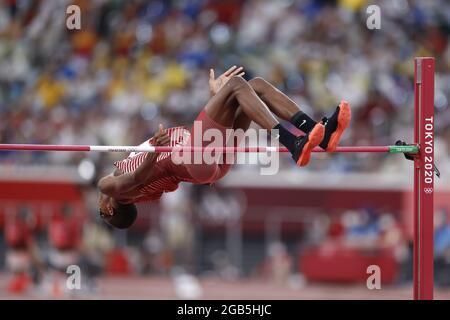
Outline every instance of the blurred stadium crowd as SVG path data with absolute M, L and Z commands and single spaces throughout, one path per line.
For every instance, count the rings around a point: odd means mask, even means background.
M 190 124 L 209 98 L 207 77 L 210 66 L 220 72 L 233 65 L 244 65 L 248 78 L 262 75 L 300 104 L 305 111 L 318 119 L 332 111 L 341 98 L 348 100 L 352 107 L 354 120 L 342 144 L 351 145 L 389 145 L 400 139 L 411 141 L 413 136 L 413 57 L 430 55 L 436 57 L 436 156 L 444 171 L 450 162 L 450 86 L 450 4 L 447 0 L 424 1 L 413 0 L 377 1 L 381 8 L 382 22 L 380 30 L 367 30 L 365 9 L 370 2 L 363 0 L 229 0 L 117 1 L 97 0 L 57 1 L 8 0 L 0 2 L 0 143 L 84 144 L 93 145 L 136 145 L 151 136 L 159 123 L 169 126 Z M 194 264 L 192 251 L 195 228 L 186 211 L 198 210 L 191 197 L 183 203 L 178 196 L 162 205 L 169 207 L 162 223 L 165 237 L 152 230 L 144 235 L 142 247 L 126 254 L 112 249 L 121 245 L 121 238 L 92 219 L 96 214 L 96 193 L 89 189 L 84 200 L 92 213 L 81 225 L 66 206 L 58 210 L 44 231 L 48 236 L 45 256 L 33 260 L 34 269 L 39 270 L 46 262 L 64 274 L 63 266 L 75 261 L 90 270 L 93 276 L 110 267 L 109 272 L 148 272 L 164 274 L 180 261 L 188 265 Z M 410 265 L 405 256 L 407 245 L 392 214 L 373 216 L 362 210 L 345 213 L 337 227 L 319 215 L 311 225 L 310 242 L 317 243 L 328 237 L 341 236 L 352 245 L 380 243 L 393 246 L 399 259 Z M 78 165 L 86 156 L 96 165 L 98 173 L 111 169 L 111 164 L 120 154 L 40 153 L 1 152 L 0 164 L 43 164 Z M 375 154 L 361 161 L 362 155 L 326 157 L 312 163 L 308 170 L 359 171 L 380 171 L 389 163 L 383 154 Z M 294 262 L 281 243 L 273 243 L 258 273 L 284 280 Z M 32 252 L 34 238 L 32 216 L 26 209 L 21 209 L 5 234 L 13 244 L 15 235 L 19 234 L 18 248 L 28 247 Z M 437 250 L 447 268 L 450 249 L 450 226 L 443 213 L 438 219 Z M 219 252 L 212 258 L 211 269 L 226 278 L 234 278 L 238 272 L 225 255 Z M 71 4 L 80 5 L 82 28 L 78 31 L 65 29 L 66 7 Z M 10 285 L 10 289 L 18 291 L 30 281 L 29 275 L 20 274 Z M 201 205 L 217 210 L 219 200 Z M 294 171 L 290 159 L 286 159 L 283 168 Z M 9 264 L 21 263 L 20 253 Z
M 248 77 L 259 76 L 265 77 L 290 96 L 317 119 L 330 112 L 341 99 L 348 99 L 354 111 L 354 120 L 345 144 L 393 144 L 398 138 L 411 142 L 413 121 L 413 58 L 424 54 L 437 57 L 436 110 L 439 115 L 437 132 L 447 143 L 437 143 L 438 151 L 448 160 L 449 117 L 448 86 L 450 51 L 449 38 L 450 4 L 446 1 L 381 1 L 382 24 L 380 30 L 366 29 L 366 0 L 211 1 L 205 0 L 183 1 L 48 1 L 8 0 L 0 4 L 0 142 L 5 143 L 105 144 L 138 144 L 153 134 L 157 123 L 162 122 L 167 126 L 189 124 L 208 100 L 207 71 L 211 66 L 221 71 L 233 64 L 245 66 Z M 80 154 L 27 153 L 1 152 L 0 162 L 40 163 L 79 163 Z M 333 161 L 333 170 L 378 170 L 382 163 L 382 155 L 371 161 Z M 80 5 L 82 27 L 80 31 L 64 29 L 66 7 L 72 3 Z M 331 163 L 322 162 L 312 168 L 330 169 Z M 100 167 L 106 162 L 104 158 L 93 158 Z

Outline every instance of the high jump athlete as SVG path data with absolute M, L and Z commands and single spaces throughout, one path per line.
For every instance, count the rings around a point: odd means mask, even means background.
M 195 120 L 202 123 L 201 129 L 178 127 L 164 129 L 161 124 L 158 130 L 152 138 L 144 142 L 143 145 L 164 146 L 194 146 L 195 137 L 212 128 L 220 130 L 226 138 L 225 131 L 229 128 L 247 130 L 252 120 L 268 131 L 276 128 L 279 134 L 278 139 L 289 151 L 297 165 L 304 166 L 308 164 L 312 149 L 319 146 L 327 151 L 335 150 L 344 131 L 348 126 L 351 116 L 349 104 L 342 100 L 330 118 L 324 118 L 321 122 L 317 122 L 301 111 L 299 106 L 279 90 L 262 78 L 255 78 L 249 81 L 243 79 L 243 68 L 234 66 L 221 75 L 216 79 L 211 68 L 209 82 L 211 98 Z M 175 191 L 181 181 L 197 184 L 212 184 L 227 174 L 232 165 L 226 163 L 176 164 L 172 161 L 170 153 L 142 153 L 132 153 L 125 159 L 114 163 L 116 168 L 114 172 L 100 179 L 98 185 L 100 194 L 99 201 L 100 216 L 113 226 L 122 229 L 132 226 L 138 212 L 134 203 L 159 200 L 163 193 Z M 306 134 L 302 136 L 296 136 L 283 126 L 275 116 L 290 122 Z M 201 138 L 203 148 L 211 142 L 205 143 Z M 236 147 L 240 141 L 234 141 Z

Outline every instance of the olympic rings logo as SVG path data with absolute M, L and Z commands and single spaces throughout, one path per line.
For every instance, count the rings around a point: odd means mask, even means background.
M 426 194 L 430 194 L 433 193 L 433 188 L 424 188 L 423 190 Z

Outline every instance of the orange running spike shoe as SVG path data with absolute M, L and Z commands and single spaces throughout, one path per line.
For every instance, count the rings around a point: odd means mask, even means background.
M 342 135 L 346 128 L 349 126 L 351 118 L 351 112 L 349 104 L 347 101 L 342 100 L 331 117 L 327 121 L 325 128 L 325 132 L 323 140 L 320 144 L 320 147 L 325 150 L 331 152 L 335 150 L 339 143 Z
M 306 135 L 297 138 L 296 143 L 296 152 L 293 156 L 294 159 L 299 166 L 305 166 L 309 163 L 312 150 L 319 145 L 320 142 L 324 140 L 325 127 L 323 123 L 317 123 L 311 131 Z

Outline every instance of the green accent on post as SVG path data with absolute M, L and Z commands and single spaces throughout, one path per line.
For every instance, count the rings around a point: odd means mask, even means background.
M 389 153 L 417 153 L 419 152 L 419 148 L 416 146 L 412 146 L 389 146 Z

